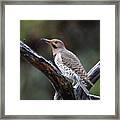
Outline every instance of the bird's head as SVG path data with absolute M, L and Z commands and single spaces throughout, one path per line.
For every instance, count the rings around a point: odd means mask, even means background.
M 61 40 L 55 39 L 51 39 L 51 40 L 43 38 L 41 38 L 41 40 L 50 45 L 52 49 L 53 55 L 54 55 L 58 52 L 63 49 L 65 49 L 65 45 L 64 44 Z
M 43 38 L 41 40 L 45 41 L 47 43 L 54 49 L 56 49 L 65 48 L 64 44 L 61 40 L 55 39 L 51 39 L 51 40 Z

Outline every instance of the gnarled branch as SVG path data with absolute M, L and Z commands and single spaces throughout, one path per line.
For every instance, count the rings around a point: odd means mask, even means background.
M 20 42 L 20 52 L 22 57 L 23 57 L 30 63 L 35 67 L 41 71 L 48 77 L 56 92 L 56 94 L 55 99 L 72 100 L 73 100 L 77 99 L 75 95 L 73 87 L 69 79 L 61 75 L 60 71 L 52 64 L 43 57 L 34 52 L 33 50 L 22 42 Z M 89 76 L 92 83 L 95 84 L 98 79 L 100 75 L 99 72 L 100 74 L 100 63 L 98 62 L 88 73 Z M 100 97 L 92 95 L 91 99 L 94 98 L 94 99 L 98 99 Z M 87 88 L 88 89 L 89 89 L 93 86 L 88 85 Z M 85 99 L 86 98 L 88 97 L 84 94 L 83 93 Z

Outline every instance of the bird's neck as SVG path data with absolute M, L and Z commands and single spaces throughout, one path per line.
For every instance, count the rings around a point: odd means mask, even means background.
M 60 51 L 67 49 L 65 48 L 61 48 L 57 49 L 52 49 L 53 55 L 54 56 L 56 56 L 57 53 L 62 52 Z

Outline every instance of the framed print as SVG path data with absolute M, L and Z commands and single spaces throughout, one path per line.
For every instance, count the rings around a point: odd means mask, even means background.
M 1 49 L 2 53 L 1 58 L 1 96 L 1 118 L 16 119 L 56 119 L 60 118 L 67 119 L 101 119 L 119 119 L 119 73 L 118 69 L 119 41 L 119 12 L 120 6 L 118 1 L 45 1 L 17 1 L 15 2 L 2 2 L 1 5 L 2 9 L 1 16 Z

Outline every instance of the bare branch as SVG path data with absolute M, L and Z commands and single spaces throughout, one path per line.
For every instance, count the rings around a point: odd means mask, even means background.
M 93 68 L 91 68 L 91 70 L 88 72 L 88 76 L 89 76 L 90 80 L 93 83 L 93 86 L 97 81 L 100 78 L 100 61 Z M 76 94 L 78 96 L 79 99 L 81 98 L 81 99 L 92 99 L 95 100 L 95 99 L 97 100 L 101 98 L 99 96 L 91 95 L 90 93 L 88 97 L 83 91 L 80 87 L 77 88 L 77 90 L 75 91 L 76 92 Z M 90 90 L 92 86 L 90 84 L 86 83 L 87 85 L 87 89 Z M 77 92 L 76 91 L 77 91 Z
M 21 56 L 25 56 L 23 57 L 34 66 L 45 74 L 49 79 L 56 91 L 61 94 L 62 98 L 65 99 L 71 100 L 75 99 L 75 97 L 72 85 L 65 77 L 59 74 L 59 70 L 55 67 L 49 62 L 41 56 L 39 55 L 38 55 L 26 45 L 22 42 L 20 42 L 20 50 Z
M 95 84 L 100 77 L 100 61 L 88 72 L 88 76 L 89 76 L 92 83 Z M 87 88 L 89 89 L 93 86 L 90 85 L 88 85 Z
M 21 56 L 22 56 L 35 67 L 41 71 L 48 77 L 56 92 L 55 95 L 54 99 L 72 100 L 77 99 L 88 99 L 88 95 L 87 97 L 83 91 L 83 93 L 82 97 L 81 95 L 80 97 L 81 94 L 77 93 L 79 96 L 78 98 L 76 97 L 75 92 L 77 90 L 74 90 L 72 85 L 69 79 L 64 77 L 65 76 L 62 76 L 60 72 L 57 68 L 44 58 L 41 56 L 37 54 L 26 45 L 22 42 L 20 42 L 20 50 Z M 95 65 L 88 73 L 89 76 L 92 83 L 95 84 L 98 79 L 100 75 L 99 72 L 100 74 L 100 63 L 98 62 L 99 63 Z M 96 99 L 100 98 L 98 96 L 90 95 L 92 100 L 92 98 Z M 87 88 L 88 89 L 89 89 L 93 86 L 88 85 Z

